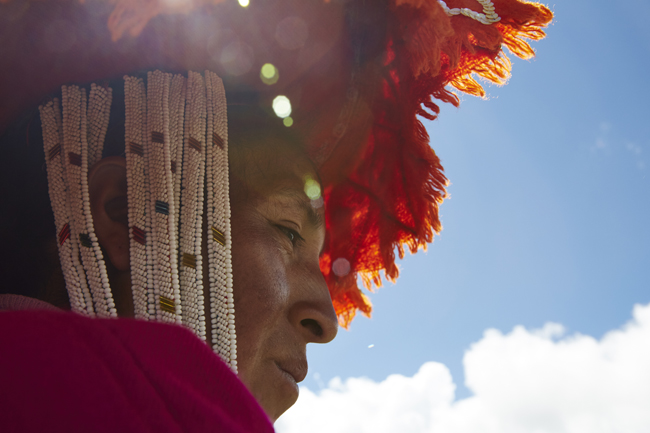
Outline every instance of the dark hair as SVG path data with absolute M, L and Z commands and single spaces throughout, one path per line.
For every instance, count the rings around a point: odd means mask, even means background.
M 38 110 L 32 110 L 10 128 L 0 138 L 0 234 L 0 293 L 19 293 L 28 296 L 40 297 L 38 291 L 44 287 L 58 264 L 51 263 L 52 246 L 56 252 L 54 241 L 54 221 L 49 199 L 40 120 Z

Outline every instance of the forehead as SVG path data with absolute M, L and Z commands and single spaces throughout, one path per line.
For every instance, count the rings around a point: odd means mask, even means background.
M 325 230 L 323 201 L 320 197 L 320 187 L 317 174 L 310 161 L 300 150 L 279 138 L 272 135 L 266 135 L 244 151 L 240 149 L 231 154 L 231 178 L 233 182 L 231 190 L 236 196 L 231 193 L 231 203 L 250 209 L 256 209 L 290 218 L 295 218 L 313 229 Z
M 281 120 L 262 111 L 245 106 L 229 107 L 229 134 L 231 193 L 231 203 L 239 205 L 258 207 L 262 203 L 267 211 L 269 206 L 278 211 L 299 212 L 301 221 L 306 216 L 308 222 L 317 227 L 324 227 L 323 202 L 319 198 L 321 190 L 318 174 L 304 150 L 304 136 L 290 128 L 285 127 Z
M 251 125 L 250 131 L 240 127 L 233 130 L 231 136 L 230 157 L 231 175 L 236 181 L 244 184 L 250 192 L 264 196 L 291 191 L 301 192 L 307 197 L 304 191 L 306 182 L 317 180 L 318 176 L 311 162 L 304 153 L 298 142 L 299 138 L 286 133 L 280 129 L 269 128 L 259 125 Z
M 317 178 L 316 172 L 307 157 L 294 147 L 288 146 L 276 139 L 268 138 L 264 144 L 251 149 L 249 156 L 249 164 L 247 172 L 247 180 L 250 186 L 255 186 L 258 191 L 266 193 L 286 192 L 298 189 L 302 191 L 307 180 Z

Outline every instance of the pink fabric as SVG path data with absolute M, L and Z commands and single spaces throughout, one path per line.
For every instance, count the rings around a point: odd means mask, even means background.
M 272 424 L 249 392 L 224 363 L 201 341 L 182 327 L 126 319 L 112 320 L 90 319 L 71 313 L 46 311 L 0 312 L 0 432 L 207 432 L 273 432 Z

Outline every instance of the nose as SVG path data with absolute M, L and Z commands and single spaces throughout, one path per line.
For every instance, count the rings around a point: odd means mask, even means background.
M 290 318 L 291 323 L 298 331 L 307 344 L 311 342 L 323 344 L 331 341 L 336 337 L 338 330 L 338 321 L 326 283 L 319 269 L 316 269 L 311 275 L 309 281 L 305 281 L 296 289 L 299 293 L 291 309 Z

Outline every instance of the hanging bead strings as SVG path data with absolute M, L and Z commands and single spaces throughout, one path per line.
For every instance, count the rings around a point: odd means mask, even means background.
M 232 268 L 228 171 L 226 100 L 222 82 L 214 73 L 206 72 L 205 77 L 191 71 L 186 78 L 156 71 L 148 73 L 146 85 L 141 78 L 125 76 L 125 144 L 131 277 L 135 316 L 140 319 L 182 323 L 202 339 L 207 340 L 204 309 L 202 240 L 208 241 L 210 286 L 211 346 L 236 371 L 236 339 L 232 285 Z M 63 117 L 56 99 L 40 108 L 41 112 L 51 200 L 54 211 L 62 266 L 73 310 L 89 316 L 117 316 L 101 251 L 94 232 L 88 192 L 87 172 L 90 166 L 100 159 L 110 113 L 111 90 L 92 84 L 88 102 L 84 89 L 75 86 L 62 87 Z M 208 204 L 207 227 L 203 227 L 203 205 L 206 183 Z
M 108 126 L 112 101 L 112 89 L 99 86 L 93 83 L 90 91 L 88 105 L 88 167 L 91 167 L 102 158 L 105 137 Z
M 177 74 L 172 77 L 170 91 L 170 130 L 171 168 L 174 190 L 174 200 L 176 211 L 174 214 L 174 223 L 177 228 L 179 226 L 181 186 L 182 178 L 182 168 L 185 134 L 185 117 L 187 84 L 187 80 L 184 76 Z
M 102 253 L 95 235 L 90 208 L 87 179 L 88 171 L 87 108 L 86 91 L 76 86 L 62 86 L 63 128 L 63 154 L 67 185 L 67 195 L 71 218 L 70 224 L 72 240 L 76 243 L 83 266 L 83 272 L 91 293 L 94 306 L 95 314 L 100 317 L 116 316 L 116 311 L 109 285 Z
M 77 168 L 76 164 L 69 164 L 67 173 L 73 175 L 74 182 L 79 182 L 81 189 L 81 219 L 78 227 L 82 231 L 79 235 L 79 241 L 85 273 L 90 286 L 97 315 L 101 317 L 117 317 L 117 312 L 112 295 L 102 251 L 95 233 L 93 219 L 91 211 L 88 184 L 89 156 L 88 126 L 92 124 L 96 134 L 95 138 L 99 138 L 105 135 L 108 119 L 104 119 L 104 113 L 109 114 L 111 98 L 106 98 L 104 92 L 99 91 L 95 88 L 93 105 L 97 108 L 98 119 L 88 117 L 86 91 L 75 86 L 73 90 L 79 90 L 80 100 L 79 136 L 81 151 L 81 166 Z M 94 143 L 93 148 L 93 157 L 100 156 L 103 149 L 103 137 L 102 144 Z M 76 132 L 76 123 L 70 126 Z
M 230 212 L 228 162 L 228 143 L 225 92 L 222 81 L 216 74 L 206 71 L 205 75 L 207 99 L 207 119 L 206 172 L 207 198 L 208 202 L 207 211 L 208 228 L 206 226 L 209 258 L 210 304 L 212 332 L 212 347 L 231 367 L 236 373 L 237 369 L 236 333 L 235 328 L 232 271 Z
M 91 297 L 82 267 L 79 261 L 78 246 L 71 234 L 70 224 L 71 218 L 68 203 L 65 170 L 62 147 L 63 140 L 62 121 L 59 105 L 59 100 L 56 98 L 39 108 L 42 124 L 49 193 L 54 215 L 56 231 L 58 235 L 58 247 L 60 260 L 72 310 L 78 313 L 90 316 L 95 315 Z
M 101 155 L 111 101 L 111 90 L 92 88 L 89 114 L 86 90 L 75 86 L 62 86 L 62 104 L 63 110 L 62 117 L 58 109 L 58 99 L 41 107 L 44 131 L 44 144 L 48 158 L 48 176 L 50 180 L 50 191 L 59 237 L 59 250 L 72 308 L 81 313 L 103 317 L 115 317 L 117 313 L 110 288 L 103 255 L 94 231 L 88 188 L 88 175 L 89 161 Z
M 187 97 L 187 115 L 185 121 L 185 134 L 183 144 L 182 185 L 181 200 L 182 206 L 180 211 L 181 215 L 179 231 L 180 251 L 180 272 L 183 306 L 183 323 L 197 334 L 201 339 L 206 340 L 206 328 L 204 308 L 203 279 L 203 259 L 201 250 L 203 214 L 205 159 L 206 105 L 205 84 L 202 76 L 197 73 L 189 72 L 188 76 Z
M 148 191 L 145 180 L 145 173 L 147 169 L 147 162 L 144 150 L 147 135 L 146 116 L 146 94 L 143 80 L 125 75 L 124 79 L 125 93 L 125 150 L 127 170 L 127 185 L 128 217 L 130 244 L 130 259 L 131 283 L 134 306 L 134 314 L 136 318 L 148 320 L 155 317 L 155 296 L 153 292 L 153 264 L 148 261 L 152 256 L 151 247 L 150 215 L 147 211 L 149 202 Z
M 153 261 L 154 291 L 157 302 L 156 307 L 156 321 L 172 323 L 181 323 L 181 314 L 180 289 L 178 279 L 178 265 L 176 259 L 177 233 L 174 216 L 175 210 L 173 180 L 171 169 L 171 156 L 169 122 L 169 95 L 171 75 L 156 71 L 148 73 L 147 81 L 147 114 L 148 134 L 145 152 L 148 157 L 148 183 L 151 196 L 150 205 Z

